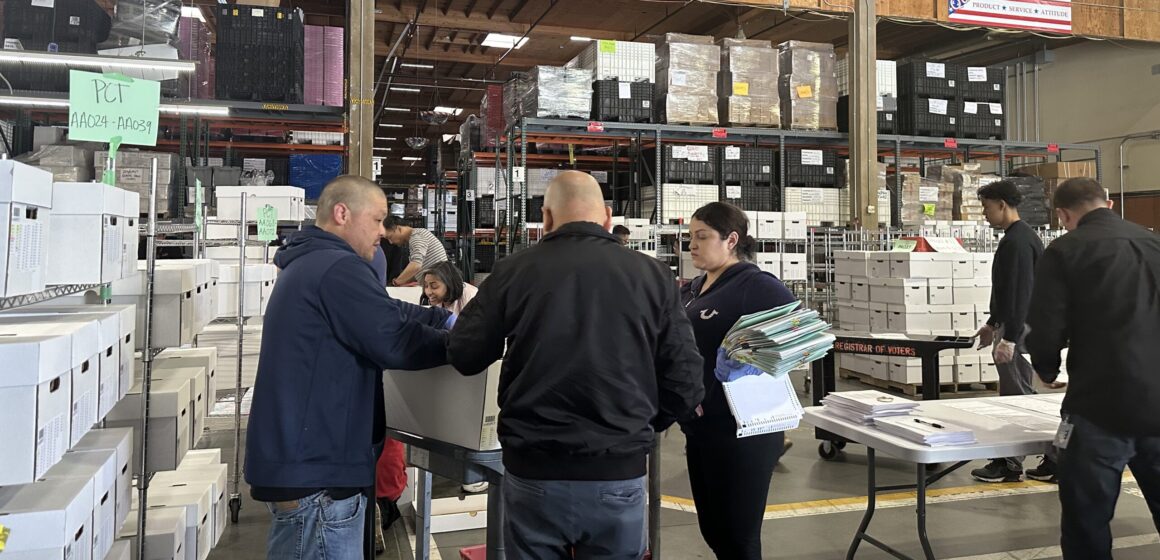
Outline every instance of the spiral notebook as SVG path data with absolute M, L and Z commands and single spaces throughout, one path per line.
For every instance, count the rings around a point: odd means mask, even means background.
M 743 377 L 723 384 L 727 401 L 738 426 L 737 437 L 741 438 L 756 435 L 786 431 L 797 428 L 804 413 L 789 375 L 774 376 L 766 374 Z

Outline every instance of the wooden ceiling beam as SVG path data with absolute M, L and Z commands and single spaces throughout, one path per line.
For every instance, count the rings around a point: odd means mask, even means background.
M 470 0 L 467 5 L 464 11 L 464 17 L 470 18 L 479 0 Z
M 426 44 L 426 49 L 431 51 L 432 46 L 435 42 L 437 36 L 440 30 L 438 27 L 431 29 L 431 32 Z
M 444 52 L 449 52 L 452 45 L 455 44 L 459 34 L 459 30 L 453 30 L 449 35 L 449 39 L 444 46 Z
M 505 0 L 494 0 L 492 5 L 486 13 L 488 20 L 494 19 L 495 14 L 501 6 Z
M 418 26 L 435 27 L 487 33 L 490 32 L 521 35 L 529 31 L 531 24 L 497 20 L 490 21 L 461 15 L 457 12 L 446 15 L 424 12 L 418 19 Z M 617 32 L 547 24 L 541 23 L 531 33 L 536 36 L 558 36 L 565 37 L 577 35 L 601 39 L 630 40 L 633 34 L 629 32 Z M 376 16 L 377 21 L 400 23 L 408 23 L 414 18 L 415 8 L 411 6 L 401 9 L 386 5 L 380 4 Z
M 516 17 L 520 14 L 527 5 L 529 0 L 521 0 L 509 13 L 507 17 L 508 21 L 514 21 Z

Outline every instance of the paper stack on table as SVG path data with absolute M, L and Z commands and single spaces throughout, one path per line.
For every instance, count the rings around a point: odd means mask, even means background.
M 976 440 L 973 431 L 944 421 L 920 416 L 907 415 L 882 418 L 876 418 L 873 423 L 881 431 L 915 442 L 934 447 L 974 444 Z
M 920 403 L 873 390 L 829 393 L 822 401 L 825 410 L 832 413 L 841 418 L 865 425 L 873 425 L 875 419 L 903 415 L 908 415 Z
M 835 337 L 827 332 L 832 326 L 820 319 L 817 310 L 797 310 L 801 302 L 794 302 L 781 307 L 741 317 L 726 336 L 723 345 L 731 359 L 747 364 L 775 376 L 782 375 L 803 365 L 824 357 L 832 348 Z

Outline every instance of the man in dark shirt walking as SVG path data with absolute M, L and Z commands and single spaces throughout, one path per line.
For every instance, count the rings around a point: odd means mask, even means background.
M 1000 181 L 981 188 L 977 194 L 983 203 L 986 220 L 994 227 L 1004 229 L 1005 233 L 997 248 L 993 262 L 990 318 L 978 333 L 980 348 L 991 346 L 999 377 L 1000 396 L 1034 394 L 1032 365 L 1022 356 L 1025 318 L 1029 307 L 1036 263 L 1044 251 L 1042 242 L 1034 230 L 1021 220 L 1017 208 L 1023 198 L 1015 184 L 1008 181 Z M 973 470 L 971 474 L 975 479 L 986 482 L 1012 482 L 1021 480 L 1023 476 L 1022 456 L 991 460 L 985 467 Z M 1045 457 L 1039 468 L 1027 473 L 1034 478 L 1054 478 L 1053 462 Z
M 1160 236 L 1121 218 L 1111 211 L 1105 190 L 1093 179 L 1070 179 L 1058 187 L 1053 199 L 1060 222 L 1071 232 L 1051 243 L 1037 267 L 1034 291 L 1027 322 L 1030 332 L 1026 340 L 1036 372 L 1046 382 L 1054 381 L 1059 372 L 1062 348 L 1069 347 L 1068 363 L 1069 384 L 1063 406 L 1064 419 L 1055 439 L 1060 452 L 1059 492 L 1062 509 L 1062 549 L 1064 560 L 1111 560 L 1112 538 L 1110 529 L 1125 465 L 1130 467 L 1160 530 L 1160 395 Z

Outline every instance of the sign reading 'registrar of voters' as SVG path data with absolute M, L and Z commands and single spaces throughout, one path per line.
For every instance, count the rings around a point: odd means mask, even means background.
M 159 104 L 160 99 L 159 82 L 131 78 L 117 74 L 102 74 L 70 70 L 69 111 L 69 136 L 71 140 L 81 140 L 106 142 L 115 137 L 120 137 L 123 144 L 155 146 L 158 134 Z

